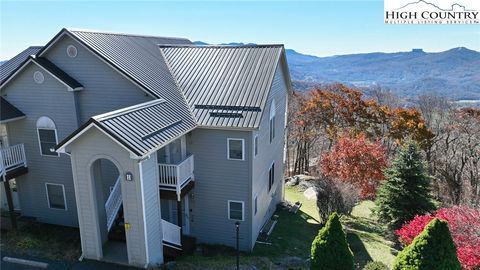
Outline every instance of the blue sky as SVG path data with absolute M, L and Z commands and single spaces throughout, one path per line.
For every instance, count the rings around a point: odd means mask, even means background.
M 158 1 L 77 1 L 45 1 L 8 1 L 0 0 L 0 59 L 8 59 L 29 45 L 43 45 L 64 27 L 80 28 L 119 32 L 167 36 L 176 36 L 213 43 L 232 42 L 279 43 L 303 53 L 321 56 L 378 51 L 388 52 L 407 51 L 413 48 L 423 48 L 427 51 L 440 51 L 455 47 L 463 46 L 480 51 L 480 25 L 383 25 L 383 1 L 294 1 L 265 1 L 261 2 L 251 1 L 236 2 L 232 1 L 178 1 L 174 2 Z

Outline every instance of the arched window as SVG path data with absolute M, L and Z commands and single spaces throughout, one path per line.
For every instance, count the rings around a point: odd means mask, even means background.
M 58 142 L 56 128 L 54 123 L 49 117 L 42 116 L 37 120 L 36 124 L 38 136 L 40 151 L 41 155 L 48 156 L 60 156 L 54 149 Z
M 276 113 L 275 102 L 276 101 L 272 100 L 270 108 L 270 112 L 269 131 L 270 142 L 272 142 L 275 137 L 275 115 Z

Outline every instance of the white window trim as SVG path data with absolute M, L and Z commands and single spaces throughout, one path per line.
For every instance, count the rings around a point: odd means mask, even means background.
M 227 138 L 227 159 L 229 160 L 244 161 L 245 159 L 245 140 L 240 138 Z M 242 143 L 242 157 L 241 159 L 231 158 L 230 157 L 230 141 L 241 141 Z
M 42 128 L 37 128 L 37 139 L 39 147 L 40 155 L 46 157 L 51 157 L 55 158 L 60 157 L 60 155 L 57 151 L 56 153 L 55 151 L 56 155 L 45 155 L 42 153 L 42 149 L 41 144 L 39 132 L 40 129 L 45 130 L 53 130 L 55 134 L 56 145 L 57 143 L 58 145 L 58 138 L 57 131 L 56 129 Z
M 45 182 L 45 188 L 47 200 L 48 205 L 49 209 L 64 211 L 67 211 L 68 209 L 67 203 L 66 201 L 66 197 L 65 188 L 63 184 L 59 184 L 55 183 Z M 56 208 L 52 208 L 50 205 L 50 202 L 48 190 L 48 185 L 60 186 L 62 187 L 63 197 L 64 201 L 65 209 Z
M 244 201 L 228 200 L 227 202 L 228 210 L 227 215 L 229 220 L 242 221 L 244 221 L 245 212 Z M 241 220 L 235 219 L 230 218 L 230 204 L 231 202 L 236 203 L 241 203 L 242 207 L 242 218 Z
M 271 193 L 273 189 L 274 190 L 276 190 L 276 188 L 274 189 L 275 179 L 275 168 L 273 168 L 273 181 L 271 187 L 270 184 L 270 171 L 275 164 L 275 161 L 272 161 L 269 166 L 267 171 L 268 177 L 268 182 L 269 180 L 268 185 L 269 189 L 268 189 L 267 193 Z
M 275 100 L 273 99 L 270 105 L 269 120 L 269 138 L 270 144 L 273 142 L 276 136 L 275 132 L 276 124 L 276 109 Z M 272 123 L 272 119 L 273 121 L 273 126 Z

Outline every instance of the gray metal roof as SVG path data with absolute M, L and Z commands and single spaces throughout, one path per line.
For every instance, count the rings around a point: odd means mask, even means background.
M 32 57 L 32 60 L 47 70 L 56 77 L 69 87 L 72 89 L 81 89 L 84 87 L 79 82 L 70 76 L 54 64 L 47 59 L 42 57 L 40 57 L 36 58 Z
M 7 122 L 10 120 L 17 119 L 25 116 L 26 115 L 2 97 L 0 97 L 0 123 Z
M 31 46 L 26 49 L 0 66 L 0 85 L 6 79 L 19 67 L 28 59 L 30 55 L 34 55 L 43 47 L 39 46 Z
M 165 45 L 159 47 L 166 59 L 170 69 L 185 97 L 196 119 L 197 123 L 201 126 L 254 128 L 259 126 L 261 117 L 274 76 L 277 64 L 283 51 L 283 45 L 215 46 Z
M 138 156 L 143 156 L 184 134 L 195 128 L 196 124 L 189 113 L 181 112 L 176 109 L 176 105 L 162 99 L 158 99 L 126 108 L 103 114 L 92 117 L 93 121 Z

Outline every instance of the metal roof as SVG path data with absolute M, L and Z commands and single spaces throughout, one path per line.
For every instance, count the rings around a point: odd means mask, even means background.
M 161 45 L 160 49 L 167 61 L 169 67 L 176 80 L 178 85 L 183 92 L 197 122 L 201 126 L 257 128 L 260 123 L 261 117 L 274 76 L 277 64 L 284 49 L 282 45 L 257 45 L 235 46 L 202 46 L 180 45 Z
M 79 82 L 70 76 L 54 64 L 47 59 L 42 57 L 35 58 L 33 57 L 32 56 L 32 60 L 47 70 L 54 76 L 60 80 L 69 87 L 74 90 L 77 89 L 81 89 L 84 87 Z
M 30 55 L 23 61 L 21 65 L 16 67 L 2 82 L 1 80 L 0 86 L 2 87 L 10 81 L 13 77 L 18 72 L 28 65 L 28 63 L 33 62 L 57 79 L 71 90 L 74 91 L 83 89 L 83 86 L 76 80 L 70 76 L 54 64 L 47 59 L 42 57 L 37 57 Z
M 118 110 L 95 116 L 61 142 L 56 148 L 63 148 L 73 140 L 79 134 L 86 130 L 92 123 L 114 138 L 118 142 L 138 157 L 143 157 L 158 149 L 173 140 L 195 128 L 196 125 L 189 112 L 182 112 L 178 110 L 176 105 L 163 99 L 158 99 Z
M 31 46 L 26 49 L 0 66 L 0 85 L 6 79 L 19 67 L 28 59 L 30 55 L 34 55 L 43 47 L 39 46 Z
M 37 55 L 42 56 L 50 47 L 54 43 L 62 36 L 66 34 L 70 36 L 85 46 L 102 59 L 111 65 L 144 89 L 153 96 L 157 98 L 162 98 L 177 105 L 177 110 L 187 111 L 188 107 L 172 76 L 167 67 L 165 61 L 158 48 L 158 44 L 193 44 L 188 39 L 137 35 L 118 33 L 101 32 L 88 30 L 62 29 Z
M 2 123 L 25 117 L 25 114 L 2 97 L 0 97 L 0 123 Z

